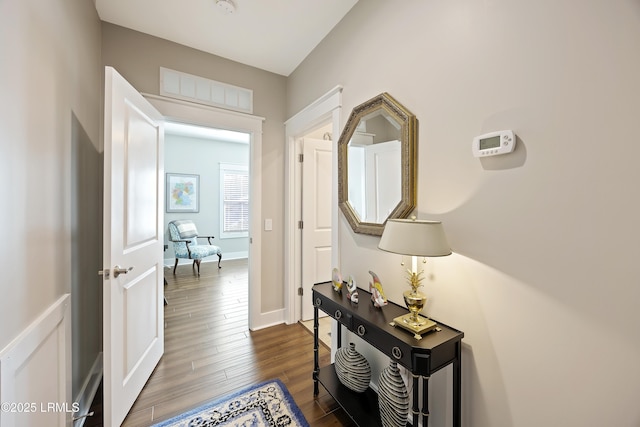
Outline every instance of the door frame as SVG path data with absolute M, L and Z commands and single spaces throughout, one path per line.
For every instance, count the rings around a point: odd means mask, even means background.
M 337 144 L 340 126 L 343 87 L 338 85 L 310 104 L 285 122 L 285 160 L 287 166 L 285 170 L 285 216 L 284 257 L 285 261 L 284 276 L 284 288 L 285 320 L 287 324 L 296 323 L 301 317 L 301 300 L 296 291 L 301 284 L 301 231 L 298 227 L 300 216 L 301 194 L 302 189 L 300 179 L 296 179 L 301 175 L 297 152 L 297 140 L 313 130 L 328 123 L 332 124 L 333 143 L 332 166 L 332 229 L 332 263 L 334 267 L 340 268 L 339 262 L 340 258 L 339 247 L 338 221 Z
M 273 319 L 278 314 L 261 312 L 262 289 L 261 284 L 261 239 L 262 149 L 262 125 L 265 118 L 261 117 L 188 102 L 150 94 L 142 94 L 164 116 L 165 120 L 170 121 L 229 130 L 251 134 L 249 160 L 250 190 L 249 235 L 249 259 L 248 274 L 249 278 L 248 307 L 249 329 L 256 330 L 278 322 Z

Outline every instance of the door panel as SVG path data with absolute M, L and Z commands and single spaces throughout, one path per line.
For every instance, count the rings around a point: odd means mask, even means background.
M 313 284 L 330 280 L 332 272 L 331 259 L 331 241 L 332 219 L 331 211 L 332 181 L 332 141 L 304 138 L 303 143 L 302 192 L 302 218 L 303 222 L 302 239 L 302 285 L 303 289 L 302 310 L 302 320 L 308 320 L 313 318 L 313 307 L 311 299 Z
M 161 115 L 123 78 L 112 67 L 105 68 L 104 207 L 103 292 L 104 412 L 104 426 L 115 426 L 121 424 L 164 352 L 163 293 L 163 234 L 162 230 L 164 198 L 163 193 L 163 128 Z

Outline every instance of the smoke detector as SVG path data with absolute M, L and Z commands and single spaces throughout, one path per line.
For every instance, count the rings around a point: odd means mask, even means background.
M 236 7 L 233 1 L 231 0 L 216 0 L 216 5 L 221 12 L 228 15 L 234 13 L 236 9 Z

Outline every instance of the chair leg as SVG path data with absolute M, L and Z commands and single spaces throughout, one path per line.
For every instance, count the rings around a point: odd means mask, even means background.
M 176 270 L 178 263 L 178 258 L 176 258 L 175 261 L 173 272 L 174 276 L 176 274 Z
M 219 259 L 218 264 L 218 268 L 221 268 L 221 264 L 222 254 L 218 254 Z
M 197 268 L 197 275 L 200 275 L 200 264 L 201 260 L 199 259 L 195 260 L 194 259 L 194 264 Z

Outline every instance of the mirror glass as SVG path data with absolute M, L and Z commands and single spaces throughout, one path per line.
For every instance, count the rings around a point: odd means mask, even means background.
M 415 207 L 415 162 L 417 119 L 386 92 L 356 107 L 351 114 L 338 142 L 339 194 L 340 207 L 355 232 L 381 236 L 385 221 L 390 218 L 406 218 Z

